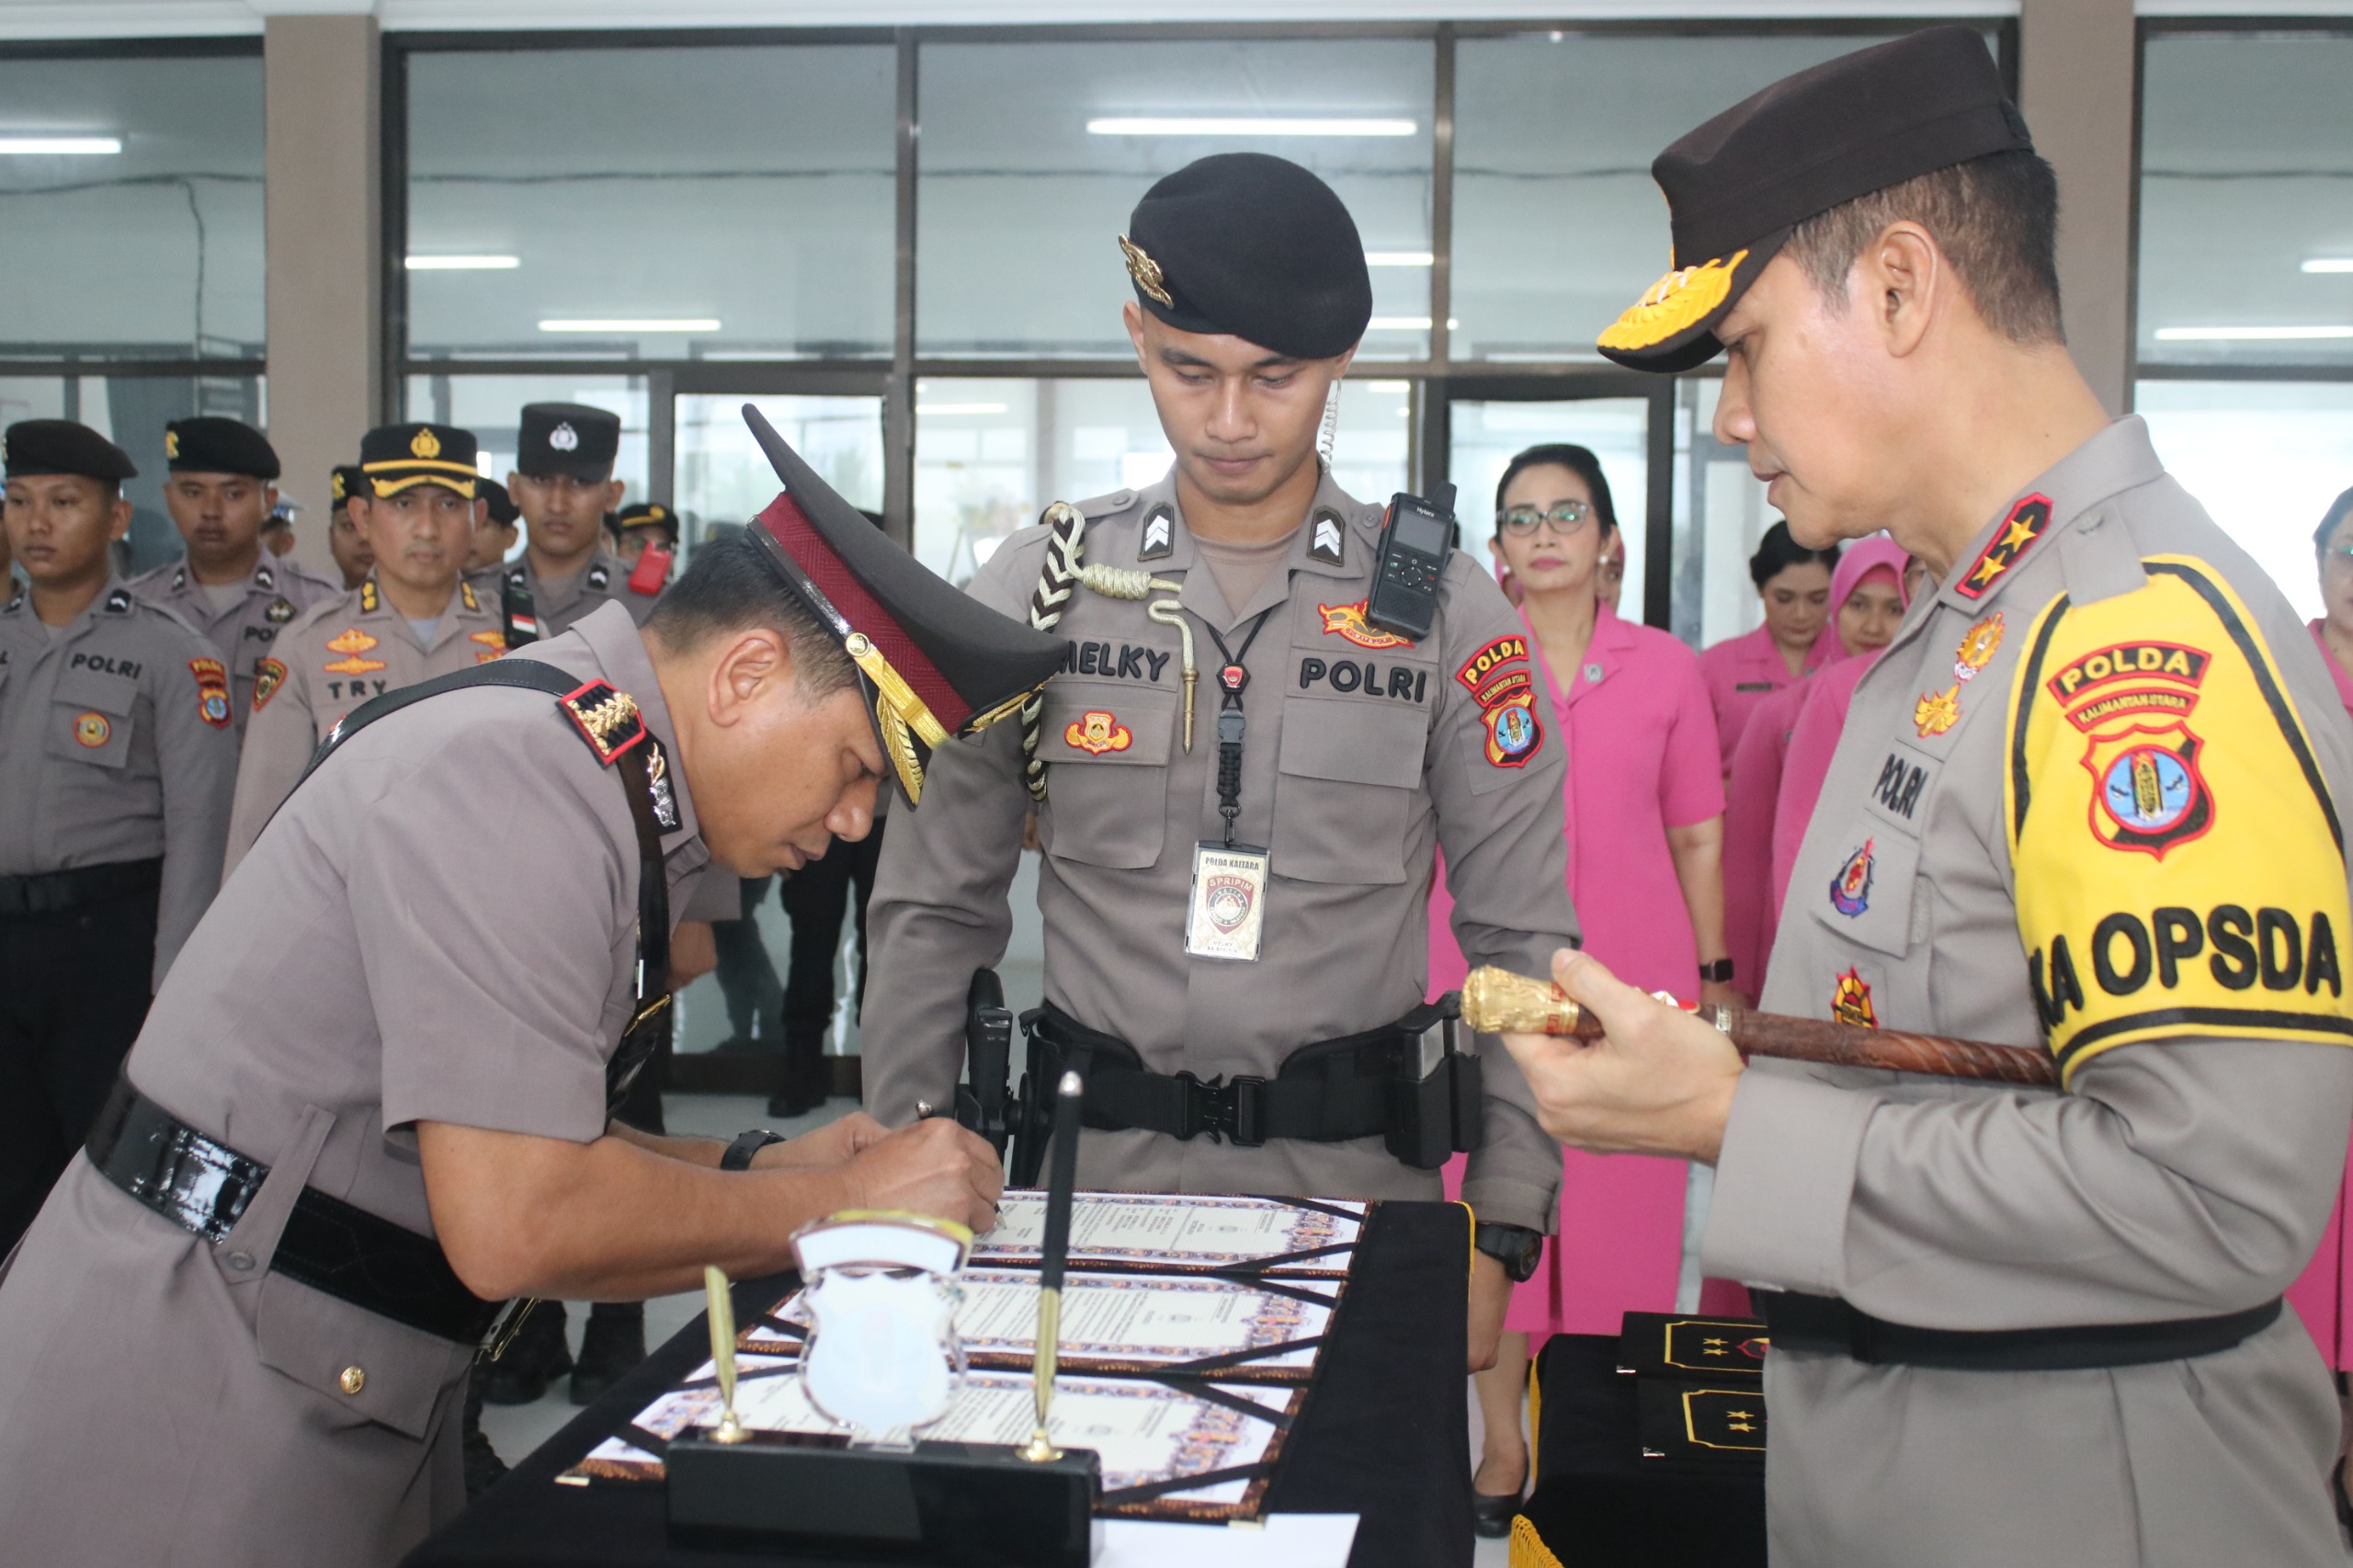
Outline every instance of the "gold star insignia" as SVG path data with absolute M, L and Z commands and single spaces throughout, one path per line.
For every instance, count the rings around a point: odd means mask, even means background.
M 1998 548 L 2014 554 L 2018 551 L 2031 543 L 2036 537 L 2036 531 L 2024 517 L 2015 517 L 2008 520 L 2006 530 L 1999 542 Z

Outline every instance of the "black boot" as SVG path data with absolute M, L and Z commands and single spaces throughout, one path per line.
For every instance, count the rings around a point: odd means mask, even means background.
M 550 1384 L 574 1366 L 565 1337 L 565 1311 L 561 1301 L 542 1301 L 533 1307 L 501 1356 L 483 1368 L 480 1383 L 483 1399 L 491 1404 L 512 1405 L 533 1403 L 545 1393 Z
M 463 1409 L 461 1441 L 465 1494 L 470 1502 L 481 1496 L 508 1472 L 508 1469 L 480 1427 L 483 1400 L 483 1388 L 487 1363 L 479 1358 L 470 1370 L 467 1394 Z
M 581 1405 L 594 1402 L 646 1358 L 642 1303 L 597 1303 L 592 1307 L 585 1330 L 581 1352 L 571 1376 L 569 1390 L 571 1403 Z

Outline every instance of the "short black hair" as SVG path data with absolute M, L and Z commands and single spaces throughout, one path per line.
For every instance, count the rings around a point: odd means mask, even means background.
M 678 577 L 663 593 L 644 625 L 669 649 L 686 653 L 713 637 L 756 628 L 772 630 L 785 640 L 792 658 L 797 683 L 810 701 L 819 701 L 855 684 L 858 670 L 840 643 L 804 608 L 752 544 L 739 535 L 733 539 L 705 541 Z
M 2022 346 L 2064 343 L 2055 253 L 2058 197 L 2055 175 L 2048 162 L 2031 150 L 2010 150 L 1980 156 L 1884 187 L 1807 219 L 1792 229 L 1785 248 L 1834 308 L 1845 303 L 1848 276 L 1864 249 L 1893 222 L 1910 219 L 1928 229 L 1988 326 Z
M 2332 535 L 2349 512 L 2353 512 L 2353 488 L 2348 488 L 2337 495 L 2328 507 L 2314 535 L 2315 551 L 2325 551 Z
M 1511 458 L 1498 482 L 1496 491 L 1497 529 L 1500 533 L 1503 499 L 1513 481 L 1524 471 L 1537 466 L 1558 466 L 1569 470 L 1584 481 L 1593 500 L 1595 512 L 1605 539 L 1618 528 L 1610 490 L 1597 455 L 1585 446 L 1569 443 L 1547 443 L 1529 447 Z
M 1840 549 L 1836 544 L 1819 550 L 1806 548 L 1795 540 L 1785 520 L 1777 520 L 1761 537 L 1756 552 L 1749 558 L 1749 571 L 1753 583 L 1760 591 L 1768 581 L 1788 567 L 1813 561 L 1834 572 L 1840 558 Z

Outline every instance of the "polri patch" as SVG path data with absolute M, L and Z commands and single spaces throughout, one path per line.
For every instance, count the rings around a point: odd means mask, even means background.
M 1532 692 L 1528 697 L 1501 702 L 1485 710 L 1483 719 L 1486 733 L 1485 752 L 1487 762 L 1497 767 L 1520 768 L 1540 749 L 1543 728 L 1533 713 Z
M 1133 741 L 1131 731 L 1119 723 L 1114 713 L 1104 710 L 1089 710 L 1065 727 L 1063 740 L 1071 746 L 1096 756 L 1130 749 Z
M 1357 645 L 1370 649 L 1385 649 L 1410 645 L 1410 639 L 1382 631 L 1370 625 L 1366 619 L 1367 599 L 1351 604 L 1334 606 L 1318 603 L 1317 608 L 1323 619 L 1323 631 L 1327 635 L 1337 635 Z
M 232 721 L 232 707 L 226 669 L 219 659 L 200 658 L 188 662 L 198 688 L 198 706 L 200 718 L 208 724 L 216 728 L 228 728 Z
M 619 757 L 649 736 L 635 699 L 602 680 L 591 680 L 558 700 L 558 705 L 572 722 L 602 764 L 611 766 Z
M 257 712 L 266 706 L 286 678 L 288 672 L 286 665 L 273 657 L 266 657 L 256 662 L 255 668 L 255 691 L 253 710 Z
M 96 749 L 104 745 L 110 737 L 112 726 L 106 716 L 94 710 L 86 710 L 78 714 L 74 722 L 73 734 L 77 744 L 85 748 Z
M 1474 651 L 1455 672 L 1455 680 L 1470 692 L 1482 709 L 1494 707 L 1532 684 L 1529 673 L 1523 669 L 1513 678 L 1506 675 L 1510 665 L 1526 664 L 1529 656 L 1528 638 L 1517 634 L 1495 638 Z
M 282 625 L 290 620 L 296 613 L 296 608 L 287 599 L 281 597 L 274 600 L 265 611 L 265 618 L 274 625 Z

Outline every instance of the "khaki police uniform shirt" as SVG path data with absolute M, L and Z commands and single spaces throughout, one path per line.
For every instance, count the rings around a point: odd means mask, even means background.
M 1229 608 L 1176 508 L 1173 480 L 1087 503 L 1084 560 L 1181 581 L 1200 669 L 1191 750 L 1184 750 L 1179 632 L 1146 618 L 1147 603 L 1077 590 L 1056 631 L 1073 641 L 1068 664 L 1045 690 L 1042 744 L 1050 798 L 1039 813 L 1047 997 L 1081 1023 L 1131 1041 L 1153 1072 L 1272 1076 L 1296 1048 L 1390 1024 L 1424 999 L 1427 976 L 1426 911 L 1435 849 L 1444 848 L 1465 954 L 1538 975 L 1577 931 L 1566 888 L 1559 740 L 1501 755 L 1477 695 L 1500 664 L 1527 671 L 1525 631 L 1491 579 L 1464 553 L 1446 568 L 1437 627 L 1419 645 L 1375 631 L 1361 619 L 1377 555 L 1381 512 L 1350 499 L 1325 476 L 1290 551 L 1245 605 Z M 874 978 L 862 1020 L 869 1106 L 887 1124 L 951 1103 L 962 1063 L 964 997 L 972 971 L 999 962 L 1012 924 L 1007 901 L 1027 809 L 1017 721 L 937 752 L 919 808 L 892 817 L 869 917 Z M 1439 1179 L 1392 1158 L 1378 1137 L 1328 1144 L 1280 1140 L 1256 1150 L 1131 1130 L 1086 1135 L 1080 1179 L 1114 1188 L 1435 1198 Z M 1260 957 L 1250 962 L 1188 957 L 1185 933 L 1196 844 L 1223 839 L 1216 788 L 1220 656 L 1205 623 L 1237 651 L 1251 618 L 1272 611 L 1247 654 L 1246 733 L 1236 842 L 1270 849 Z M 1558 1148 L 1536 1123 L 1523 1078 L 1498 1041 L 1483 1040 L 1487 1147 L 1472 1156 L 1464 1197 L 1483 1217 L 1551 1232 L 1562 1167 Z M 1042 527 L 1009 538 L 971 585 L 975 597 L 1024 619 L 1047 541 Z
M 227 672 L 211 644 L 169 611 L 142 602 L 120 580 L 111 580 L 84 613 L 53 632 L 39 620 L 29 591 L 16 595 L 0 612 L 0 876 L 20 876 L 163 857 L 153 976 L 158 985 L 217 889 L 237 764 Z
M 342 716 L 374 696 L 498 657 L 506 648 L 495 605 L 461 579 L 438 621 L 430 645 L 420 645 L 407 619 L 383 597 L 372 576 L 359 588 L 321 602 L 289 624 L 258 668 L 253 712 L 239 774 L 224 872 L 233 871 L 269 817 L 300 778 L 318 743 Z
M 583 1143 L 605 1131 L 605 1069 L 631 1008 L 640 854 L 623 785 L 544 693 L 493 688 L 433 698 L 360 732 L 287 801 L 191 941 L 127 1062 L 131 1082 L 182 1119 L 273 1168 L 271 1179 L 222 1242 L 208 1244 L 138 1204 L 77 1160 L 37 1219 L 0 1290 L 0 1540 L 11 1562 L 172 1563 L 177 1568 L 387 1568 L 462 1506 L 458 1414 L 471 1351 L 294 1282 L 267 1267 L 287 1205 L 304 1184 L 419 1233 L 433 1232 L 413 1128 L 426 1119 Z M 654 666 L 625 615 L 607 610 L 528 655 L 631 695 L 666 753 L 679 825 L 662 838 L 673 911 L 682 908 L 708 860 Z
M 1926 1327 L 1995 1330 L 2216 1316 L 2276 1298 L 2308 1261 L 2336 1193 L 2353 1109 L 2342 814 L 2353 782 L 2353 735 L 2312 642 L 2274 585 L 2160 467 L 2139 419 L 2120 420 L 2046 472 L 1972 545 L 1861 681 L 1794 870 L 1762 1002 L 1768 1010 L 2052 1049 L 2067 1091 L 2049 1093 L 1756 1061 L 1742 1079 L 1726 1131 L 1702 1253 L 1708 1273 L 1845 1299 L 1875 1316 Z M 2322 1483 L 2337 1439 L 2335 1395 L 2293 1312 L 2233 1349 L 2184 1363 L 2074 1372 L 1995 1373 L 1890 1367 L 1777 1349 L 1767 1372 L 1774 1458 L 1768 1472 L 1776 1560 L 1813 1564 L 2343 1562 Z
M 601 547 L 585 568 L 567 577 L 543 580 L 537 574 L 528 551 L 505 568 L 505 582 L 529 592 L 540 637 L 553 637 L 607 603 L 622 604 L 635 624 L 643 625 L 659 596 L 638 593 L 629 586 L 630 567 Z
M 161 566 L 132 578 L 127 585 L 142 598 L 173 610 L 213 642 L 230 675 L 233 720 L 241 741 L 252 710 L 256 667 L 270 653 L 278 633 L 303 609 L 342 592 L 338 585 L 285 558 L 272 557 L 266 551 L 244 585 L 243 595 L 228 609 L 217 611 L 206 586 L 199 582 L 185 561 Z

